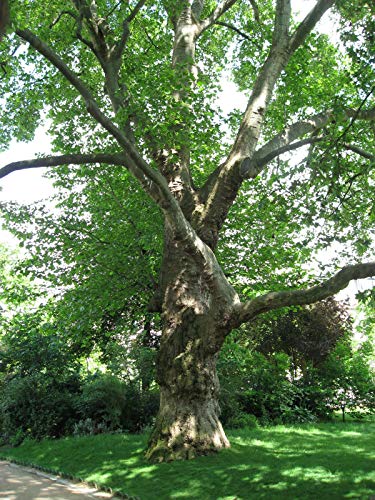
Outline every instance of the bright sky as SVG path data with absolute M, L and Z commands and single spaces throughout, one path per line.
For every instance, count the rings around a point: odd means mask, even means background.
M 0 181 L 2 190 L 0 195 L 2 201 L 17 201 L 21 203 L 29 203 L 50 196 L 52 187 L 50 180 L 41 177 L 46 170 L 44 167 L 43 169 L 32 169 L 15 172 L 4 178 Z M 27 143 L 22 143 L 12 142 L 8 151 L 0 154 L 0 167 L 9 163 L 34 158 L 40 153 L 46 154 L 50 153 L 50 141 L 44 130 L 41 127 L 37 132 L 34 141 Z
M 0 181 L 0 199 L 3 201 L 15 201 L 22 203 L 30 204 L 35 201 L 47 198 L 52 193 L 52 183 L 47 179 L 43 178 L 43 174 L 46 169 L 32 169 L 13 173 Z M 28 144 L 12 142 L 8 151 L 0 154 L 0 166 L 16 161 L 35 158 L 38 153 L 50 153 L 50 142 L 48 137 L 43 129 L 39 129 L 34 140 Z M 222 96 L 220 100 L 225 112 L 228 112 L 235 107 L 245 108 L 246 100 L 243 95 L 236 92 L 234 84 L 226 83 L 225 93 L 228 97 Z M 298 18 L 301 19 L 310 11 L 315 2 L 311 0 L 293 0 L 292 3 L 295 13 L 299 12 Z M 340 292 L 339 296 L 342 300 L 348 296 L 352 297 L 359 289 L 369 288 L 369 282 L 363 283 L 364 279 L 358 282 L 354 282 L 344 291 Z M 332 35 L 333 29 L 333 23 L 327 13 L 319 26 L 320 31 Z M 2 230 L 0 225 L 0 242 L 6 242 L 14 245 L 15 241 L 7 232 Z
M 36 201 L 47 198 L 53 191 L 52 183 L 47 179 L 43 177 L 43 173 L 48 169 L 42 168 L 15 172 L 0 180 L 0 201 L 15 201 L 19 203 L 30 204 Z M 27 143 L 19 143 L 12 141 L 9 150 L 0 154 L 0 166 L 4 166 L 9 163 L 29 159 L 35 158 L 38 153 L 43 153 L 48 154 L 50 151 L 50 142 L 48 137 L 43 129 L 39 129 L 36 134 L 34 141 Z M 6 243 L 12 246 L 17 246 L 17 242 L 13 236 L 8 232 L 2 229 L 2 224 L 0 218 L 0 242 Z

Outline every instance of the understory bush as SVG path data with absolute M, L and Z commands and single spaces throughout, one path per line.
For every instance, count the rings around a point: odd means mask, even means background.
M 44 374 L 34 374 L 24 377 L 15 377 L 7 382 L 3 382 L 0 394 L 0 419 L 2 440 L 17 445 L 27 437 L 34 439 L 41 439 L 45 437 L 60 437 L 71 432 L 77 416 L 74 405 L 78 384 L 77 378 L 58 382 Z
M 89 378 L 83 383 L 81 395 L 78 397 L 76 405 L 80 418 L 80 428 L 82 434 L 86 424 L 88 434 L 121 430 L 132 432 L 138 432 L 151 424 L 156 414 L 158 408 L 159 396 L 157 391 L 141 391 L 139 384 L 130 382 L 125 383 L 118 378 L 114 376 L 103 374 L 98 374 Z
M 0 389 L 0 442 L 18 445 L 26 438 L 39 440 L 43 438 L 58 438 L 68 434 L 81 435 L 123 431 L 138 432 L 152 425 L 158 409 L 159 397 L 157 390 L 142 392 L 136 384 L 125 383 L 116 377 L 102 374 L 84 379 L 75 378 L 64 382 L 58 382 L 43 374 L 35 374 L 24 377 L 16 377 L 2 382 Z
M 258 422 L 256 417 L 254 415 L 246 413 L 239 411 L 237 414 L 228 419 L 227 423 L 227 427 L 230 428 L 234 429 L 243 428 L 255 428 L 258 426 Z
M 218 372 L 221 385 L 221 404 L 223 425 L 237 427 L 245 424 L 244 414 L 255 418 L 260 425 L 276 424 L 305 423 L 331 419 L 337 410 L 341 410 L 344 420 L 346 410 L 357 416 L 375 412 L 375 394 L 374 373 L 369 362 L 372 351 L 366 343 L 353 351 L 348 342 L 338 343 L 323 363 L 316 367 L 306 364 L 297 378 L 295 374 L 295 366 L 292 359 L 286 353 L 276 352 L 267 356 L 238 342 L 232 335 L 224 345 L 218 363 Z
M 122 419 L 121 418 L 126 404 L 124 383 L 117 378 L 109 375 L 103 375 L 99 374 L 89 378 L 83 383 L 80 396 L 77 398 L 76 407 L 81 421 L 88 419 L 92 422 L 94 427 L 101 426 L 110 431 L 121 428 Z
M 220 401 L 222 412 L 222 418 L 224 425 L 231 426 L 233 422 L 240 422 L 244 414 L 253 416 L 262 425 L 273 423 L 296 423 L 311 422 L 316 420 L 316 416 L 309 406 L 304 389 L 288 380 L 288 371 L 290 367 L 289 357 L 283 353 L 277 353 L 269 359 L 259 352 L 252 352 L 235 342 L 228 340 L 224 346 L 218 365 L 218 371 L 221 384 L 221 396 Z
M 16 445 L 27 439 L 57 438 L 71 434 L 94 434 L 119 431 L 138 432 L 151 425 L 158 409 L 159 395 L 151 376 L 150 381 L 146 380 L 143 371 L 139 377 L 121 379 L 121 374 L 116 376 L 103 373 L 87 374 L 83 368 L 79 358 L 64 340 L 58 336 L 48 323 L 41 324 L 37 329 L 39 318 L 35 317 L 35 328 L 31 331 L 22 330 L 22 317 L 17 323 L 15 330 L 0 338 L 0 441 Z M 136 360 L 139 364 L 145 356 L 137 356 Z

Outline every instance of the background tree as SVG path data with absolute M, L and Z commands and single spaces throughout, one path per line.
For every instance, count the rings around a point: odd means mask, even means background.
M 146 200 L 145 193 L 158 209 L 150 212 L 164 243 L 157 266 L 158 277 L 148 310 L 162 314 L 162 332 L 157 364 L 157 381 L 160 387 L 160 409 L 147 454 L 152 461 L 189 458 L 230 446 L 219 420 L 216 358 L 230 330 L 266 311 L 286 306 L 308 304 L 325 298 L 345 287 L 350 280 L 374 275 L 375 263 L 357 263 L 371 254 L 371 235 L 373 220 L 373 122 L 375 115 L 369 79 L 373 66 L 353 76 L 350 64 L 326 37 L 312 32 L 320 19 L 335 4 L 335 0 L 317 0 L 302 22 L 294 22 L 290 0 L 251 2 L 233 0 L 130 2 L 72 0 L 68 8 L 65 1 L 53 0 L 46 11 L 44 3 L 13 0 L 10 5 L 13 32 L 3 42 L 3 123 L 0 134 L 3 146 L 12 138 L 30 140 L 37 126 L 48 117 L 55 155 L 5 165 L 0 171 L 2 177 L 16 170 L 44 166 L 55 167 L 56 184 L 80 192 L 80 228 L 75 234 L 73 259 L 66 251 L 66 226 L 62 225 L 62 236 L 51 250 L 63 264 L 58 275 L 61 286 L 63 270 L 71 268 L 71 282 L 60 289 L 67 296 L 73 289 L 84 290 L 88 275 L 95 281 L 99 274 L 95 267 L 96 253 L 84 245 L 88 259 L 82 267 L 81 235 L 86 233 L 82 220 L 94 225 L 85 242 L 101 228 L 90 208 L 98 203 L 101 223 L 107 222 L 106 236 L 112 232 L 119 245 L 126 241 L 128 250 L 116 254 L 127 271 L 138 258 L 138 248 L 121 237 L 123 217 L 100 202 L 104 178 L 113 178 L 117 198 L 125 207 L 128 199 Z M 335 241 L 348 242 L 344 252 L 354 263 L 333 274 L 336 260 L 320 279 L 302 271 L 313 250 Z M 215 103 L 223 71 L 230 71 L 239 88 L 249 95 L 245 112 L 234 110 L 226 121 Z M 93 302 L 81 306 L 80 316 L 94 317 L 103 295 L 109 305 L 114 280 L 120 270 L 111 253 L 109 277 Z M 309 145 L 309 151 L 304 162 L 290 162 L 284 154 Z M 366 55 L 372 48 L 371 37 L 364 44 L 354 29 L 352 57 L 361 45 Z M 150 230 L 147 199 L 139 214 L 141 231 Z M 358 19 L 369 19 L 374 7 L 362 1 Z M 66 214 L 73 201 L 66 192 L 59 204 Z M 338 12 L 347 20 L 347 2 L 338 2 Z M 46 224 L 45 241 L 54 240 L 54 231 Z M 365 59 L 362 53 L 356 64 L 362 69 Z
M 374 411 L 373 392 L 374 366 L 374 345 L 368 330 L 368 319 L 363 320 L 362 326 L 354 328 L 346 307 L 330 298 L 314 305 L 268 313 L 255 320 L 251 326 L 245 325 L 227 338 L 220 355 L 218 367 L 222 390 L 221 405 L 223 412 L 222 418 L 227 425 L 247 424 L 248 415 L 255 416 L 261 424 L 278 423 L 311 422 L 319 419 L 332 419 L 335 411 L 348 412 L 353 416 L 361 417 Z M 358 333 L 365 332 L 358 344 Z
M 295 372 L 299 369 L 305 372 L 308 365 L 316 367 L 323 363 L 339 341 L 350 341 L 353 334 L 352 320 L 345 305 L 330 298 L 316 304 L 289 311 L 275 318 L 271 316 L 268 320 L 261 318 L 255 322 L 251 329 L 256 339 L 258 350 L 266 355 L 271 355 L 276 352 L 285 352 L 293 361 Z
M 346 344 L 338 344 L 316 375 L 320 378 L 322 384 L 328 391 L 326 396 L 326 400 L 330 408 L 341 412 L 343 422 L 345 422 L 345 414 L 349 412 L 359 417 L 363 417 L 368 413 L 374 413 L 375 407 L 374 372 L 373 367 L 371 362 L 374 358 L 374 353 L 373 344 L 366 342 L 354 351 L 350 345 Z

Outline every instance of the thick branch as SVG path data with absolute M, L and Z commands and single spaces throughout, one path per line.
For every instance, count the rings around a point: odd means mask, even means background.
M 113 165 L 126 165 L 123 156 L 119 154 L 100 153 L 96 154 L 71 154 L 56 156 L 51 156 L 29 160 L 19 161 L 8 164 L 0 169 L 0 179 L 16 171 L 44 167 L 50 167 L 62 165 L 73 164 L 77 165 L 84 164 L 103 163 Z
M 281 46 L 288 40 L 290 19 L 291 13 L 291 4 L 290 0 L 277 0 L 276 5 L 276 12 L 274 28 L 273 33 L 273 45 Z
M 311 137 L 286 145 L 274 150 L 268 154 L 258 159 L 255 154 L 253 159 L 247 158 L 241 163 L 241 174 L 244 178 L 249 179 L 255 178 L 262 171 L 267 164 L 275 158 L 283 154 L 300 148 L 304 146 L 316 143 L 322 140 L 322 137 Z
M 360 109 L 347 109 L 344 111 L 347 116 L 353 119 L 353 121 L 358 119 L 363 120 L 375 120 L 375 108 L 371 108 L 369 109 L 364 109 L 366 110 Z M 373 88 L 372 91 L 374 90 Z
M 185 215 L 189 218 L 195 204 L 194 197 L 194 190 L 190 168 L 191 146 L 191 125 L 193 118 L 191 103 L 192 90 L 197 77 L 197 69 L 195 62 L 196 41 L 198 30 L 193 9 L 198 13 L 202 4 L 198 2 L 192 2 L 185 1 L 180 3 L 177 9 L 178 2 L 172 2 L 175 12 L 170 12 L 168 16 L 173 17 L 174 35 L 172 57 L 172 64 L 174 75 L 171 86 L 174 101 L 178 104 L 180 119 L 171 121 L 169 125 L 170 131 L 173 138 L 161 151 L 159 147 L 153 151 L 153 156 L 156 160 L 161 172 L 167 180 L 170 190 L 183 208 Z
M 217 20 L 235 4 L 238 0 L 224 0 L 220 2 L 210 15 L 207 18 L 200 22 L 199 27 L 199 34 L 211 26 L 216 23 Z
M 241 165 L 241 173 L 244 178 L 254 178 L 263 170 L 266 165 L 276 157 L 284 153 L 298 148 L 308 144 L 319 142 L 322 138 L 316 136 L 317 133 L 331 121 L 338 120 L 347 120 L 351 119 L 362 120 L 375 120 L 375 109 L 361 110 L 347 109 L 342 111 L 339 115 L 334 115 L 332 110 L 315 115 L 308 119 L 293 123 L 275 136 L 263 146 L 257 150 L 252 158 L 246 158 Z M 374 156 L 354 146 L 348 147 L 346 144 L 346 149 L 350 149 L 358 154 L 365 153 L 361 155 L 369 159 Z M 294 142 L 294 141 L 310 133 L 310 137 Z
M 233 170 L 236 164 L 241 157 L 251 156 L 255 149 L 259 136 L 265 113 L 272 96 L 273 90 L 281 72 L 288 62 L 290 55 L 288 51 L 288 32 L 291 13 L 290 0 L 278 0 L 276 7 L 272 45 L 268 57 L 259 72 L 253 87 L 252 93 L 242 120 L 240 126 L 236 139 L 227 161 L 229 170 Z
M 236 318 L 233 326 L 237 327 L 241 324 L 250 320 L 262 313 L 275 309 L 289 306 L 310 304 L 324 299 L 337 293 L 348 285 L 350 281 L 375 276 L 375 262 L 366 263 L 346 266 L 331 278 L 321 284 L 305 290 L 294 290 L 269 293 L 251 300 L 238 306 L 235 312 Z
M 315 6 L 302 22 L 291 37 L 289 37 L 289 27 L 291 11 L 290 0 L 277 0 L 272 45 L 270 53 L 254 84 L 254 88 L 245 113 L 233 148 L 230 157 L 234 158 L 239 155 L 251 156 L 259 136 L 259 131 L 275 85 L 280 74 L 297 48 L 301 45 L 323 15 L 335 2 L 335 0 L 319 0 Z
M 290 144 L 296 140 L 308 134 L 312 134 L 318 130 L 326 126 L 333 116 L 332 111 L 329 111 L 325 113 L 320 113 L 307 119 L 296 122 L 283 129 L 280 133 L 276 135 L 269 141 L 255 152 L 255 157 L 260 159 L 269 155 L 273 154 L 273 152 Z
M 348 144 L 347 143 L 344 145 L 346 149 L 351 151 L 363 157 L 372 161 L 375 160 L 375 155 L 369 152 L 364 150 L 361 148 L 354 145 Z
M 315 6 L 300 24 L 292 36 L 289 45 L 291 53 L 294 53 L 297 49 L 303 43 L 307 36 L 313 29 L 327 10 L 328 10 L 334 5 L 336 0 L 318 0 Z

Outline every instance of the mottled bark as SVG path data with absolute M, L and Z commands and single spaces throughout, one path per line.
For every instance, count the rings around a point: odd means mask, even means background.
M 165 461 L 190 458 L 200 455 L 214 452 L 229 445 L 219 419 L 220 411 L 218 402 L 219 384 L 216 372 L 216 360 L 224 339 L 231 329 L 230 320 L 234 308 L 239 302 L 237 295 L 222 273 L 214 255 L 202 241 L 197 238 L 196 245 L 187 249 L 183 243 L 172 238 L 167 230 L 161 282 L 163 301 L 163 331 L 157 363 L 157 380 L 161 391 L 160 408 L 155 427 L 150 440 L 147 456 L 151 461 Z
M 185 215 L 188 219 L 195 205 L 195 191 L 190 170 L 190 129 L 191 113 L 190 106 L 186 105 L 197 75 L 197 69 L 195 63 L 195 54 L 198 29 L 192 7 L 189 2 L 181 2 L 180 6 L 175 6 L 170 15 L 174 28 L 174 35 L 172 57 L 172 65 L 174 72 L 173 93 L 174 101 L 182 106 L 177 108 L 181 114 L 179 122 L 174 122 L 171 127 L 175 141 L 157 154 L 157 161 L 159 168 L 167 180 L 169 188 L 182 207 Z M 196 9 L 200 6 L 196 4 Z
M 0 40 L 1 42 L 2 38 L 6 31 L 7 27 L 9 23 L 9 9 L 8 0 L 3 0 L 0 5 Z
M 170 338 L 165 337 L 162 342 L 159 353 L 157 379 L 160 386 L 160 408 L 146 455 L 151 461 L 169 461 L 179 459 L 190 459 L 200 455 L 204 455 L 219 451 L 222 447 L 230 447 L 219 419 L 220 411 L 218 400 L 219 392 L 219 383 L 216 372 L 216 362 L 217 354 L 216 349 L 210 348 L 210 337 L 216 333 L 210 329 L 209 322 L 188 311 L 178 327 L 174 328 Z

